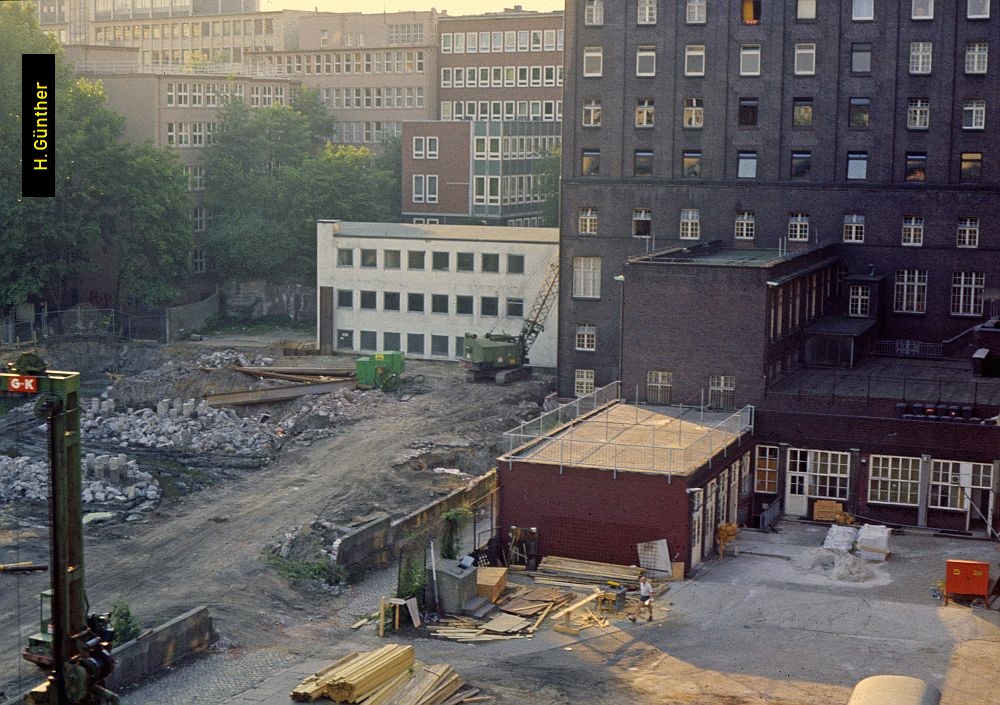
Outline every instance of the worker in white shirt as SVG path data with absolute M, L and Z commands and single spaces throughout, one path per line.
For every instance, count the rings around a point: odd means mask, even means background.
M 644 605 L 648 609 L 648 617 L 647 621 L 652 621 L 653 588 L 651 583 L 644 574 L 639 579 L 639 593 L 640 601 L 636 606 L 633 614 L 628 618 L 635 623 Z

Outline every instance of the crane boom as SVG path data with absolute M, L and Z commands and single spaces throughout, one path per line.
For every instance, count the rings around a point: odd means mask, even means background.
M 522 326 L 520 337 L 523 357 L 527 358 L 528 352 L 540 333 L 544 330 L 544 323 L 557 298 L 558 293 L 559 267 L 558 262 L 553 262 L 550 266 L 548 272 L 529 313 Z

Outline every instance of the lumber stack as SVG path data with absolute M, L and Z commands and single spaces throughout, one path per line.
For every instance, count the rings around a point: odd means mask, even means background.
M 412 646 L 390 644 L 374 651 L 359 655 L 354 653 L 344 657 L 302 681 L 291 693 L 292 699 L 301 702 L 313 702 L 322 696 L 332 700 L 349 703 L 357 703 L 375 694 L 401 674 L 406 675 L 415 660 Z M 400 678 L 397 687 L 404 683 Z M 379 699 L 378 703 L 388 702 Z
M 539 566 L 534 577 L 536 583 L 571 586 L 575 583 L 584 585 L 603 584 L 614 582 L 628 586 L 637 585 L 639 576 L 643 574 L 644 568 L 581 560 L 555 556 L 546 556 Z

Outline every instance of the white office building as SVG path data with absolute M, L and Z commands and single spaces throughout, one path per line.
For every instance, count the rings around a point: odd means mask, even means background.
M 558 230 L 554 228 L 533 228 L 346 222 L 320 219 L 317 224 L 318 347 L 324 351 L 364 353 L 401 349 L 410 358 L 457 360 L 461 356 L 464 334 L 498 332 L 519 334 L 552 267 L 558 262 Z M 528 354 L 532 366 L 555 368 L 556 360 L 557 305 L 553 305 L 541 332 Z

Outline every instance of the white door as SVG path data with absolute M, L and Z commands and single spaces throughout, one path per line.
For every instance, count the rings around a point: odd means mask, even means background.
M 691 518 L 692 522 L 691 539 L 691 566 L 692 568 L 702 561 L 703 510 L 703 492 L 700 488 L 692 491 L 694 507 Z
M 715 544 L 716 516 L 717 486 L 716 480 L 713 480 L 708 483 L 706 495 L 703 550 L 703 554 L 709 556 L 713 553 Z
M 737 515 L 738 511 L 740 480 L 740 471 L 742 462 L 733 465 L 730 470 L 729 501 L 728 520 L 735 523 L 739 523 Z
M 721 524 L 731 520 L 728 515 L 728 483 L 729 469 L 727 468 L 720 473 L 718 483 L 719 501 L 718 505 L 719 509 L 718 523 Z
M 785 497 L 785 506 L 784 513 L 788 515 L 797 516 L 807 516 L 808 512 L 807 480 L 808 475 L 805 473 L 789 471 L 787 473 Z

